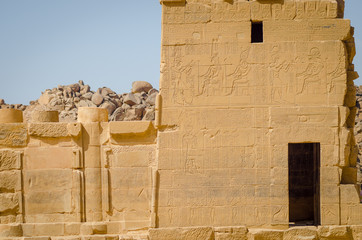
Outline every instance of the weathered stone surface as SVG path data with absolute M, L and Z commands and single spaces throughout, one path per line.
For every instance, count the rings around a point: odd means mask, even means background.
M 19 237 L 23 236 L 22 226 L 19 224 L 13 224 L 9 225 L 0 225 L 0 237 L 2 238 L 9 237 L 10 240 L 13 237 Z
M 7 170 L 20 169 L 21 165 L 21 156 L 19 151 L 5 150 L 0 150 L 0 170 Z
M 318 229 L 318 234 L 320 239 L 323 240 L 336 239 L 344 240 L 348 240 L 352 238 L 352 235 L 350 230 L 348 226 L 319 226 Z
M 146 103 L 151 104 L 149 105 L 154 106 L 156 101 L 156 98 L 158 94 L 156 91 L 155 93 L 154 93 L 150 95 L 149 96 L 146 101 Z
M 309 227 L 305 226 L 303 227 L 294 227 L 284 231 L 283 240 L 293 240 L 298 239 L 302 240 L 303 239 L 317 240 L 318 239 L 317 228 L 315 227 Z
M 171 228 L 157 229 L 157 228 L 149 230 L 149 234 L 150 240 L 167 240 L 171 239 L 178 240 L 212 240 L 213 238 L 213 232 L 211 227 L 197 227 L 193 228 Z
M 126 121 L 132 121 L 141 120 L 142 118 L 143 113 L 143 109 L 141 108 L 130 108 L 125 110 L 125 116 L 123 120 Z
M 143 81 L 136 81 L 132 83 L 132 93 L 136 93 L 147 92 L 151 89 L 153 88 L 151 84 L 147 82 Z
M 68 136 L 68 123 L 30 123 L 29 126 L 29 134 L 30 136 L 43 137 L 53 138 L 66 137 Z
M 7 212 L 16 213 L 19 211 L 19 207 L 20 195 L 15 193 L 4 193 L 0 194 L 0 213 L 5 213 Z
M 59 122 L 59 115 L 58 111 L 34 111 L 32 114 L 32 122 Z
M 249 232 L 249 238 L 253 240 L 282 240 L 283 238 L 283 231 L 276 230 L 258 229 L 250 229 Z
M 21 110 L 15 109 L 0 109 L 0 123 L 19 123 L 23 122 L 23 114 Z
M 151 121 L 155 119 L 155 110 L 152 108 L 146 108 L 144 112 L 143 111 L 143 116 L 142 120 L 147 121 Z
M 65 239 L 69 238 L 96 239 L 147 239 L 148 228 L 161 227 L 149 230 L 151 239 L 334 239 L 350 239 L 360 235 L 359 226 L 336 226 L 340 224 L 360 224 L 362 220 L 358 181 L 355 176 L 358 165 L 355 139 L 362 139 L 353 135 L 354 120 L 361 97 L 355 98 L 353 80 L 357 77 L 352 61 L 355 54 L 353 32 L 348 20 L 341 19 L 343 1 L 234 1 L 194 0 L 184 1 L 164 0 L 162 8 L 162 36 L 160 94 L 147 83 L 134 82 L 132 93 L 118 94 L 105 86 L 92 92 L 83 82 L 46 90 L 39 100 L 28 106 L 26 112 L 58 110 L 61 121 L 80 121 L 72 124 L 34 124 L 22 125 L 25 130 L 23 145 L 14 145 L 12 140 L 18 129 L 9 129 L 7 125 L 0 125 L 0 209 L 0 224 L 22 221 L 24 239 Z M 299 220 L 313 220 L 314 214 L 312 191 L 310 174 L 315 170 L 302 165 L 300 159 L 312 159 L 320 164 L 320 208 L 321 226 L 288 228 L 290 223 L 300 224 Z M 149 122 L 108 122 L 108 117 L 112 120 L 154 120 L 155 110 L 157 108 L 157 129 Z M 6 108 L 21 109 L 21 105 L 1 105 Z M 298 180 L 296 185 L 293 177 L 303 174 Z M 262 227 L 268 227 L 287 230 L 271 230 Z M 19 152 L 12 152 L 9 148 L 18 148 Z M 11 144 L 2 144 L 9 137 Z M 360 123 L 356 132 L 362 132 Z M 297 194 L 292 196 L 297 185 Z
M 131 106 L 138 104 L 142 103 L 141 102 L 140 98 L 134 94 L 131 93 L 127 94 L 124 98 L 124 103 L 125 103 Z
M 132 122 L 130 121 L 128 122 L 112 122 L 109 124 L 110 132 L 113 135 L 132 134 L 141 134 L 145 133 L 151 129 L 153 128 L 153 126 L 152 122 L 146 121 L 142 121 L 140 122 L 136 121 Z
M 5 124 L 0 124 L 0 146 L 13 147 L 22 147 L 26 146 L 27 142 L 27 130 L 25 124 L 12 124 L 9 123 Z
M 42 148 L 29 148 L 25 149 L 24 154 L 24 164 L 23 168 L 26 170 L 45 169 L 62 169 L 66 168 L 70 169 L 73 165 L 73 161 L 76 156 L 74 155 L 73 148 L 69 147 L 44 147 Z
M 107 122 L 108 120 L 108 110 L 104 108 L 80 108 L 78 112 L 78 122 L 82 122 L 86 123 L 93 122 Z
M 116 109 L 113 113 L 110 119 L 112 121 L 123 121 L 123 120 L 125 117 L 125 112 L 123 108 L 120 107 Z
M 96 94 L 93 94 L 92 98 L 92 102 L 97 106 L 98 106 L 102 103 L 104 99 L 102 95 L 98 93 L 94 93 Z
M 248 229 L 245 227 L 216 227 L 218 228 L 214 228 L 214 230 L 215 240 L 247 240 L 248 238 Z
M 18 170 L 11 170 L 13 171 L 8 171 L 0 172 L 0 192 L 12 192 L 21 191 L 21 172 Z
M 108 114 L 111 115 L 114 111 L 116 109 L 116 105 L 111 102 L 105 102 L 107 103 L 103 103 L 103 104 L 99 106 L 102 108 L 104 108 L 108 110 Z

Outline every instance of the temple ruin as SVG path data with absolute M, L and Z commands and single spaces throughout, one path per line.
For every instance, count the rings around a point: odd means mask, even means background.
M 344 0 L 161 0 L 162 18 L 160 89 L 156 102 L 156 121 L 123 121 L 108 122 L 108 110 L 100 108 L 79 108 L 77 123 L 60 123 L 56 112 L 35 112 L 30 123 L 24 123 L 22 112 L 14 109 L 0 111 L 0 239 L 38 240 L 61 239 L 164 239 L 204 240 L 239 239 L 362 239 L 362 206 L 356 168 L 358 150 L 353 133 L 356 105 L 354 81 L 358 76 L 352 62 L 355 52 L 353 30 L 349 20 L 343 19 Z

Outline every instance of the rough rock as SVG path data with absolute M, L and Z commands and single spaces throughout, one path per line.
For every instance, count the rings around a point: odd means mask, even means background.
M 146 101 L 146 103 L 151 104 L 149 105 L 154 106 L 156 101 L 156 98 L 158 94 L 159 93 L 155 92 L 150 95 L 148 97 Z
M 141 99 L 137 96 L 134 94 L 131 93 L 127 94 L 124 98 L 124 103 L 125 103 L 131 106 L 138 104 L 142 103 L 141 102 Z
M 116 105 L 114 103 L 110 102 L 107 102 L 103 103 L 100 107 L 104 108 L 108 110 L 108 114 L 111 115 L 114 111 L 116 109 Z
M 145 81 L 136 81 L 132 83 L 132 93 L 148 92 L 149 90 L 153 88 L 151 84 Z
M 104 99 L 102 95 L 97 92 L 98 93 L 93 94 L 92 98 L 92 102 L 97 106 L 100 106 L 102 103 Z

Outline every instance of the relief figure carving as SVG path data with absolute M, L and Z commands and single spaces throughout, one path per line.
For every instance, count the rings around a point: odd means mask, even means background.
M 275 102 L 279 103 L 283 102 L 283 100 L 284 96 L 288 94 L 289 88 L 289 82 L 281 79 L 285 79 L 279 75 L 281 75 L 281 71 L 288 72 L 291 64 L 281 58 L 279 46 L 275 45 L 272 50 L 271 57 L 272 61 L 269 65 L 271 78 L 271 87 L 272 85 L 271 94 L 271 99 Z
M 299 82 L 300 86 L 297 91 L 298 94 L 304 93 L 305 91 L 309 92 L 313 91 L 313 86 L 314 88 L 317 84 L 319 86 L 321 83 L 322 79 L 320 75 L 321 75 L 322 71 L 324 68 L 324 66 L 322 62 L 320 50 L 315 47 L 311 49 L 308 57 L 310 62 L 307 66 L 305 70 L 302 72 L 297 74 L 298 84 Z
M 250 68 L 249 64 L 246 60 L 248 57 L 250 48 L 246 48 L 248 49 L 243 50 L 240 55 L 240 59 L 238 64 L 234 71 L 230 74 L 227 75 L 228 81 L 228 82 L 231 81 L 232 83 L 228 95 L 231 94 L 239 96 L 240 95 L 249 95 L 249 81 L 247 77 L 249 72 L 250 72 Z

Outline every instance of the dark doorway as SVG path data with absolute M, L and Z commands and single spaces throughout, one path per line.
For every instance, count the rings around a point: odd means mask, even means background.
M 262 43 L 263 41 L 263 22 L 252 22 L 251 31 L 251 42 L 254 43 Z
M 290 225 L 320 225 L 320 157 L 320 143 L 290 143 L 288 146 L 288 158 L 289 180 L 289 219 Z

